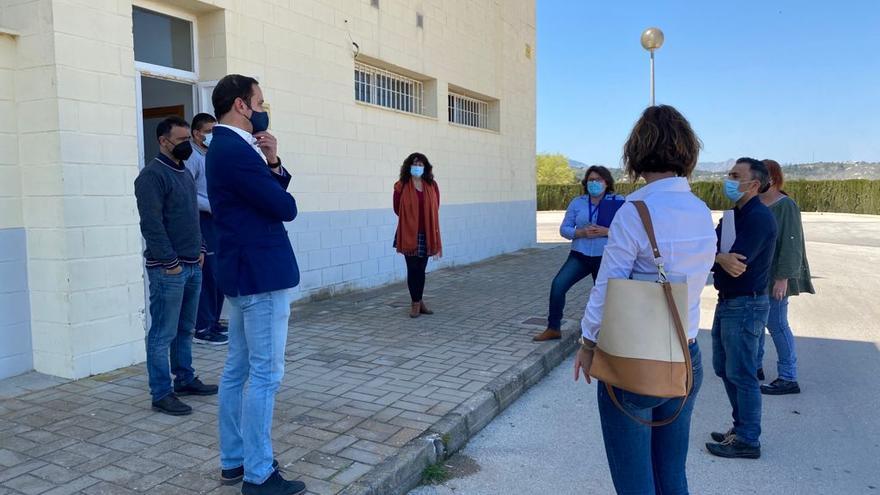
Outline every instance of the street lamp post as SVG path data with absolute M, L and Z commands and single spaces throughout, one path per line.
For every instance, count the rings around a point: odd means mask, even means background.
M 658 28 L 651 27 L 645 30 L 641 36 L 641 46 L 650 52 L 650 105 L 655 106 L 655 93 L 654 70 L 654 51 L 660 48 L 664 41 L 664 33 Z

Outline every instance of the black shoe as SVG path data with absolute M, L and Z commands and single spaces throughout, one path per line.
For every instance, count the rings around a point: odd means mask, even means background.
M 172 393 L 158 401 L 152 402 L 152 409 L 155 411 L 174 416 L 192 415 L 192 408 L 178 399 L 174 393 Z
M 725 433 L 716 432 L 712 432 L 710 435 L 712 439 L 716 442 L 721 443 L 731 436 L 735 434 L 733 427 Z
M 230 485 L 234 485 L 242 481 L 244 474 L 244 466 L 238 466 L 240 467 L 229 469 L 221 469 L 221 484 L 229 486 Z M 272 468 L 278 471 L 279 464 L 277 460 L 273 460 Z
M 739 441 L 735 434 L 729 437 L 724 441 L 720 443 L 707 443 L 706 447 L 709 453 L 719 457 L 730 458 L 759 459 L 761 454 L 760 446 L 751 446 Z
M 195 332 L 193 339 L 195 343 L 210 345 L 226 345 L 228 342 L 228 337 L 229 336 L 217 333 L 211 330 L 200 330 Z
M 758 368 L 757 371 L 757 377 L 759 381 L 763 381 L 765 380 L 765 376 L 763 368 Z
M 761 393 L 765 395 L 781 395 L 796 394 L 800 393 L 800 389 L 798 383 L 794 381 L 790 381 L 778 378 L 768 385 L 761 385 Z
M 174 389 L 175 393 L 182 396 L 191 395 L 205 396 L 216 395 L 218 392 L 218 385 L 209 385 L 202 383 L 198 377 L 196 377 L 188 384 L 181 386 L 175 385 Z
M 227 335 L 229 330 L 228 325 L 224 325 L 217 323 L 219 324 L 216 324 L 213 330 L 214 333 L 222 335 Z
M 306 492 L 306 485 L 299 481 L 289 481 L 284 479 L 276 469 L 265 482 L 259 485 L 253 484 L 246 481 L 242 484 L 241 493 L 245 495 L 300 495 Z

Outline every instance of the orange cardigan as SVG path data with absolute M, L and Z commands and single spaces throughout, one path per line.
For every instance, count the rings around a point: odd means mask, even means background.
M 404 184 L 398 181 L 394 186 L 394 196 L 399 198 L 399 203 L 395 201 L 395 212 L 399 216 L 396 238 L 396 248 L 399 253 L 409 256 L 417 255 L 418 248 L 418 238 L 420 217 L 424 220 L 427 256 L 442 255 L 442 242 L 439 227 L 439 189 L 435 183 L 422 182 L 425 208 L 425 212 L 420 211 L 417 191 L 412 180 Z

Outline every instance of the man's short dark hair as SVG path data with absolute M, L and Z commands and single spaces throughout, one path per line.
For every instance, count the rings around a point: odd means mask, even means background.
M 158 124 L 156 130 L 156 137 L 157 141 L 163 136 L 168 137 L 173 127 L 179 127 L 188 128 L 190 127 L 186 120 L 176 116 L 172 116 L 165 119 Z
M 248 104 L 254 92 L 253 86 L 259 84 L 257 80 L 251 77 L 235 74 L 230 74 L 223 77 L 217 84 L 212 93 L 212 101 L 214 108 L 214 114 L 218 119 L 222 119 L 231 109 L 236 99 L 241 98 Z
M 759 181 L 760 186 L 759 189 L 759 193 L 764 193 L 770 188 L 770 177 L 769 170 L 765 164 L 761 161 L 750 157 L 742 157 L 736 160 L 736 164 L 744 163 L 748 164 L 751 172 L 752 179 Z
M 194 132 L 195 130 L 201 131 L 206 123 L 217 123 L 216 119 L 211 115 L 207 113 L 199 113 L 194 117 L 192 121 L 191 128 Z

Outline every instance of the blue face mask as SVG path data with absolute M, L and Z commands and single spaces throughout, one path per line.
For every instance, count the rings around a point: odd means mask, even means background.
M 204 135 L 204 147 L 209 147 L 212 139 L 212 134 L 210 133 Z
M 595 197 L 601 196 L 605 191 L 605 184 L 600 181 L 592 180 L 587 183 L 587 190 L 590 196 Z
M 268 112 L 259 112 L 252 110 L 252 114 L 249 118 L 253 128 L 252 135 L 267 130 L 269 126 L 269 116 Z
M 734 202 L 738 202 L 742 198 L 745 193 L 739 190 L 740 182 L 736 180 L 732 179 L 724 179 L 724 192 L 727 197 Z
M 424 172 L 424 166 L 420 165 L 412 165 L 410 169 L 410 172 L 413 177 L 421 178 Z

